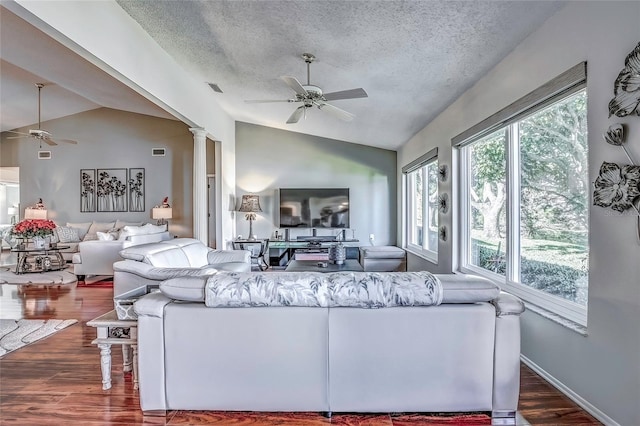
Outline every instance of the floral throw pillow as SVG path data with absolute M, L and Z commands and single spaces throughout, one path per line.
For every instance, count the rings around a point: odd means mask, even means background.
M 80 241 L 77 229 L 71 227 L 63 226 L 58 226 L 56 229 L 58 236 L 59 241 L 62 243 L 78 242 Z

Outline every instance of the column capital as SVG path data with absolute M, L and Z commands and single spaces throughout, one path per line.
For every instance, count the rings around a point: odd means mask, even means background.
M 189 131 L 196 137 L 206 137 L 207 133 L 205 129 L 203 128 L 189 128 Z

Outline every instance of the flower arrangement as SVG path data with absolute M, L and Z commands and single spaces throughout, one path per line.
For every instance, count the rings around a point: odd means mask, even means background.
M 53 230 L 57 227 L 53 221 L 44 219 L 25 219 L 16 224 L 11 231 L 12 234 L 19 238 L 33 238 L 38 237 L 43 238 L 53 234 Z

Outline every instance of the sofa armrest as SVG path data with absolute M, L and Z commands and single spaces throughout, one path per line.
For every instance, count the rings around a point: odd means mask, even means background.
M 174 300 L 159 292 L 153 292 L 140 297 L 134 304 L 134 309 L 138 316 L 148 316 L 160 318 L 163 318 L 164 314 L 164 307 Z
M 520 315 L 524 310 L 524 303 L 518 298 L 502 291 L 497 298 L 491 302 L 494 306 L 496 311 L 494 361 L 494 379 L 493 412 L 516 412 L 518 404 L 520 383 Z
M 213 250 L 208 253 L 207 258 L 210 265 L 225 263 L 239 262 L 243 262 L 249 264 L 251 263 L 251 252 L 247 250 Z
M 508 293 L 504 292 L 500 292 L 499 296 L 495 299 L 490 302 L 495 306 L 496 312 L 496 316 L 500 317 L 507 315 L 519 315 L 523 313 L 525 309 L 524 303 L 517 297 Z
M 78 253 L 73 255 L 74 271 L 75 275 L 113 275 L 113 264 L 123 259 L 119 254 L 122 249 L 122 241 L 105 241 L 91 240 L 78 243 Z

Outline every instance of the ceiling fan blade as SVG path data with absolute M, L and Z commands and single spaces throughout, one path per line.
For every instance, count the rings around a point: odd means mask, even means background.
M 20 139 L 27 138 L 30 136 L 28 135 L 23 135 L 19 136 L 9 136 L 5 138 L 7 139 Z M 13 132 L 16 133 L 18 132 Z
M 352 121 L 355 117 L 355 115 L 327 103 L 316 103 L 319 109 L 325 111 L 338 118 L 345 121 Z
M 295 77 L 283 76 L 280 78 L 293 90 L 299 95 L 307 95 L 307 92 L 297 79 Z
M 285 100 L 246 100 L 243 102 L 248 103 L 263 103 L 282 102 L 294 102 L 294 100 L 291 100 L 287 99 Z
M 303 114 L 306 108 L 305 106 L 300 106 L 295 110 L 289 118 L 286 123 L 289 124 L 293 124 L 298 122 Z
M 74 140 L 67 139 L 63 139 L 57 138 L 56 137 L 55 142 L 63 142 L 73 144 L 78 144 L 78 142 Z M 49 140 L 51 140 L 50 138 Z
M 358 89 L 353 89 L 341 91 L 326 93 L 322 96 L 328 101 L 347 99 L 362 98 L 369 97 L 365 90 L 361 88 L 356 88 Z
M 12 133 L 25 136 L 29 136 L 29 133 L 20 132 L 14 131 L 6 131 L 6 133 Z M 14 138 L 16 137 L 11 137 Z
M 44 138 L 40 140 L 44 141 L 47 144 L 51 146 L 57 146 L 58 144 L 54 141 L 48 138 Z

